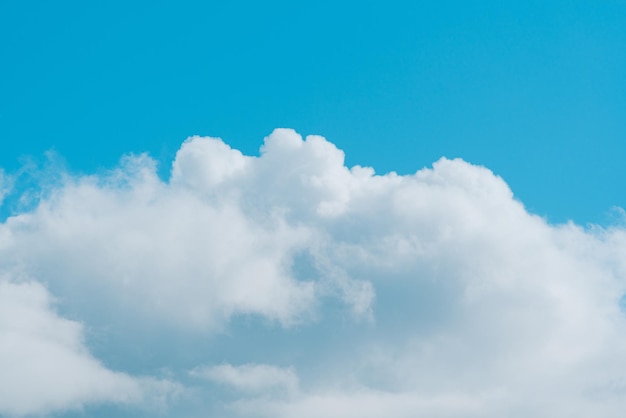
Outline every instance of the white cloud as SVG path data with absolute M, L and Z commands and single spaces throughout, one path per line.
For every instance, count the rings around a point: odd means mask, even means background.
M 204 366 L 193 369 L 190 373 L 194 377 L 207 379 L 217 383 L 229 386 L 241 391 L 256 394 L 270 393 L 274 392 L 291 394 L 297 391 L 298 387 L 298 380 L 297 376 L 292 368 L 284 368 L 263 364 L 246 364 L 238 366 L 234 366 L 230 364 L 224 364 L 216 366 Z
M 125 374 L 109 370 L 89 354 L 84 344 L 81 324 L 60 317 L 52 310 L 50 297 L 44 287 L 35 282 L 14 283 L 4 280 L 0 284 L 0 371 L 0 416 L 16 416 L 47 413 L 60 410 L 77 408 L 88 403 L 110 402 L 117 403 L 137 403 L 149 398 L 159 397 L 174 389 L 175 385 L 150 379 L 135 379 Z
M 231 406 L 242 416 L 289 417 L 293 416 L 362 417 L 378 416 L 483 417 L 621 416 L 626 402 L 626 322 L 619 303 L 626 289 L 626 233 L 622 227 L 584 229 L 573 224 L 553 225 L 527 212 L 502 179 L 483 167 L 444 158 L 412 175 L 377 175 L 367 167 L 345 168 L 343 152 L 320 136 L 302 138 L 293 131 L 281 129 L 267 137 L 259 157 L 245 156 L 216 139 L 195 137 L 186 141 L 178 152 L 169 182 L 158 180 L 152 159 L 145 156 L 127 157 L 118 170 L 102 176 L 68 177 L 63 185 L 51 191 L 33 212 L 9 218 L 0 228 L 0 270 L 29 275 L 46 282 L 76 312 L 93 309 L 111 314 L 122 311 L 125 320 L 145 320 L 197 330 L 214 330 L 225 326 L 234 315 L 254 315 L 289 326 L 313 327 L 314 320 L 338 312 L 324 309 L 329 299 L 339 300 L 357 316 L 372 319 L 366 323 L 334 317 L 323 325 L 336 327 L 335 334 L 358 324 L 361 335 L 324 348 L 335 350 L 318 356 L 316 338 L 305 339 L 295 350 L 303 350 L 296 368 L 305 370 L 314 357 L 318 371 L 297 377 L 292 370 L 257 364 L 200 368 L 191 373 L 242 390 L 241 398 Z M 267 387 L 291 388 L 287 397 L 261 392 Z M 278 350 L 294 350 L 294 344 L 274 347 Z M 88 297 L 88 307 L 77 304 Z
M 193 138 L 183 144 L 174 162 L 171 182 L 164 183 L 157 179 L 154 162 L 146 156 L 127 157 L 119 169 L 102 177 L 68 177 L 62 187 L 51 191 L 34 212 L 9 218 L 2 228 L 6 260 L 13 260 L 7 268 L 24 270 L 33 276 L 52 283 L 53 288 L 63 288 L 63 293 L 113 295 L 118 309 L 133 309 L 150 317 L 157 316 L 169 322 L 204 329 L 220 328 L 233 314 L 257 314 L 286 325 L 298 322 L 310 315 L 316 299 L 315 278 L 297 279 L 292 273 L 292 256 L 308 249 L 318 238 L 316 228 L 303 222 L 290 222 L 290 197 L 281 195 L 287 193 L 308 198 L 307 193 L 283 178 L 280 167 L 268 166 L 265 157 L 258 159 L 243 156 L 217 139 Z M 360 312 L 367 312 L 372 293 L 370 285 L 353 283 L 345 277 L 334 289 Z

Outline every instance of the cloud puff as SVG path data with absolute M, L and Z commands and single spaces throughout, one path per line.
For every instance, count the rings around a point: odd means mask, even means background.
M 209 329 L 219 328 L 232 315 L 257 314 L 286 325 L 296 323 L 309 316 L 319 293 L 335 292 L 352 305 L 357 313 L 367 312 L 374 293 L 367 283 L 358 283 L 344 276 L 323 286 L 316 285 L 317 277 L 295 277 L 293 255 L 307 251 L 318 239 L 319 231 L 307 222 L 290 222 L 298 209 L 287 195 L 311 197 L 299 190 L 270 159 L 278 158 L 272 154 L 256 159 L 243 156 L 215 138 L 191 138 L 180 149 L 174 162 L 171 181 L 166 184 L 156 177 L 155 163 L 146 156 L 126 157 L 120 168 L 104 176 L 66 177 L 63 185 L 50 191 L 34 212 L 11 217 L 3 226 L 0 248 L 13 265 L 6 268 L 24 270 L 65 294 L 98 294 L 101 301 L 105 295 L 113 295 L 117 309 L 126 311 L 128 307 L 149 317 L 156 316 L 179 325 Z M 267 148 L 276 147 L 270 137 Z M 310 202 L 302 202 L 301 208 L 309 207 Z
M 58 410 L 77 408 L 87 403 L 111 402 L 116 403 L 136 403 L 161 391 L 164 395 L 170 388 L 166 382 L 159 382 L 148 379 L 135 379 L 125 374 L 109 370 L 90 355 L 84 344 L 81 324 L 60 317 L 52 310 L 50 297 L 44 287 L 34 282 L 13 283 L 3 279 L 0 283 L 0 371 L 0 415 L 15 416 L 45 413 Z
M 33 211 L 8 218 L 0 227 L 0 269 L 46 281 L 67 309 L 85 316 L 92 311 L 202 332 L 224 329 L 233 317 L 250 316 L 281 324 L 288 335 L 295 326 L 313 331 L 297 345 L 276 345 L 275 350 L 302 352 L 293 370 L 261 365 L 250 349 L 251 363 L 243 366 L 225 365 L 193 369 L 193 375 L 241 389 L 241 398 L 233 404 L 232 412 L 246 417 L 371 416 L 494 417 L 621 416 L 626 398 L 626 322 L 620 304 L 626 288 L 626 232 L 620 226 L 583 228 L 573 224 L 552 225 L 525 210 L 504 181 L 489 170 L 460 160 L 442 159 L 412 175 L 376 175 L 370 167 L 345 167 L 343 152 L 320 136 L 301 137 L 292 130 L 278 129 L 266 138 L 259 157 L 246 156 L 217 139 L 193 137 L 180 146 L 168 182 L 157 178 L 154 161 L 145 155 L 126 157 L 118 169 L 98 176 L 65 176 L 63 182 L 47 192 Z M 288 396 L 262 391 L 269 386 L 288 388 Z M 332 344 L 324 344 L 323 337 L 346 333 Z M 264 343 L 276 344 L 270 336 Z

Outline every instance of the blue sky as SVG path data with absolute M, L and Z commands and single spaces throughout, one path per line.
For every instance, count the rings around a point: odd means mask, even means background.
M 80 2 L 3 2 L 0 15 L 3 65 L 1 83 L 0 135 L 3 146 L 0 165 L 15 170 L 24 155 L 41 156 L 46 150 L 55 149 L 72 169 L 86 171 L 114 165 L 123 153 L 147 151 L 160 161 L 165 174 L 181 141 L 193 134 L 217 136 L 250 154 L 257 153 L 262 138 L 277 127 L 292 127 L 305 134 L 322 134 L 347 152 L 348 164 L 371 165 L 379 172 L 411 173 L 445 155 L 488 166 L 508 182 L 516 194 L 533 211 L 554 221 L 603 222 L 610 206 L 624 206 L 621 162 L 625 154 L 626 12 L 621 2 L 408 2 L 362 3 L 300 2 L 229 2 L 109 2 L 105 5 Z
M 0 4 L 0 342 L 0 417 L 207 417 L 228 418 L 529 417 L 621 417 L 626 406 L 626 318 L 622 309 L 626 291 L 626 179 L 622 165 L 626 153 L 626 4 L 618 1 L 482 2 L 162 2 L 4 2 Z

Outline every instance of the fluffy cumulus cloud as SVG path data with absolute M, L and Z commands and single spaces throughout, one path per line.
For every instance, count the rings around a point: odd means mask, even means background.
M 302 138 L 293 131 L 279 128 L 266 138 L 259 156 L 246 156 L 216 138 L 191 137 L 180 147 L 166 182 L 157 177 L 154 161 L 146 155 L 125 157 L 117 169 L 93 177 L 64 175 L 60 183 L 47 187 L 35 209 L 10 217 L 0 227 L 0 269 L 6 274 L 45 282 L 65 309 L 85 318 L 116 317 L 222 338 L 234 318 L 260 318 L 260 332 L 291 334 L 313 330 L 301 342 L 279 345 L 270 335 L 264 342 L 293 367 L 280 367 L 259 363 L 256 346 L 248 349 L 250 358 L 233 362 L 208 357 L 189 373 L 197 381 L 207 381 L 206 394 L 225 386 L 236 390 L 225 398 L 225 413 L 245 417 L 488 417 L 621 416 L 626 404 L 626 322 L 620 305 L 626 286 L 626 233 L 623 227 L 581 227 L 574 224 L 552 225 L 525 210 L 504 181 L 486 168 L 444 158 L 412 175 L 376 175 L 370 167 L 345 167 L 343 152 L 319 135 Z M 136 379 L 107 370 L 85 351 L 77 323 L 62 319 L 50 310 L 47 292 L 38 283 L 13 281 L 3 284 L 0 309 L 11 309 L 0 318 L 0 342 L 13 371 L 12 378 L 0 377 L 0 408 L 9 413 L 33 412 L 17 400 L 36 397 L 48 410 L 90 400 L 123 401 L 138 392 Z M 72 371 L 49 392 L 44 377 L 40 386 L 13 385 L 47 370 L 46 362 Z M 43 363 L 23 367 L 10 356 L 30 356 Z

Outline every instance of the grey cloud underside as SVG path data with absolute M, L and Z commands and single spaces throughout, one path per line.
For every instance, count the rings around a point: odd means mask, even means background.
M 0 282 L 0 385 L 0 416 L 38 415 L 57 410 L 74 409 L 86 402 L 98 403 L 109 402 L 124 404 L 141 402 L 149 399 L 153 402 L 176 391 L 177 384 L 150 378 L 134 378 L 123 373 L 110 371 L 90 355 L 84 344 L 82 327 L 79 323 L 59 317 L 51 308 L 50 296 L 43 286 L 34 282 L 17 282 L 6 279 Z
M 0 228 L 0 265 L 4 292 L 35 293 L 48 302 L 33 305 L 16 297 L 0 327 L 0 349 L 11 350 L 13 328 L 26 327 L 21 341 L 33 347 L 20 355 L 12 378 L 0 376 L 0 386 L 36 377 L 46 366 L 32 361 L 52 341 L 62 346 L 68 369 L 80 372 L 86 381 L 110 381 L 107 387 L 85 384 L 78 392 L 70 382 L 57 396 L 43 387 L 37 394 L 15 385 L 16 396 L 0 396 L 0 413 L 18 415 L 31 412 L 16 400 L 28 396 L 42 413 L 101 402 L 145 403 L 147 378 L 108 369 L 89 354 L 80 324 L 60 317 L 48 299 L 53 293 L 61 310 L 88 324 L 147 324 L 166 333 L 204 336 L 217 344 L 231 332 L 238 336 L 231 323 L 248 317 L 261 337 L 231 359 L 205 357 L 186 374 L 193 389 L 182 398 L 204 398 L 225 389 L 225 397 L 211 401 L 223 405 L 223 415 L 249 417 L 412 417 L 589 416 L 618 417 L 625 406 L 626 330 L 620 302 L 626 283 L 626 233 L 622 227 L 584 229 L 574 224 L 554 226 L 527 212 L 502 179 L 485 168 L 446 158 L 409 176 L 377 175 L 368 167 L 345 168 L 343 152 L 320 136 L 302 137 L 282 128 L 266 138 L 259 157 L 245 156 L 218 139 L 193 137 L 182 145 L 173 164 L 171 177 L 166 183 L 156 176 L 155 162 L 146 155 L 125 157 L 118 168 L 104 175 L 64 177 L 63 183 L 48 190 L 34 210 L 9 218 Z M 30 324 L 29 308 L 56 325 L 42 329 Z M 152 386 L 161 384 L 160 395 L 180 390 L 180 384 L 152 378 Z M 263 350 L 279 352 L 267 362 L 282 358 L 282 365 L 261 364 Z M 164 362 L 153 367 L 177 368 Z

